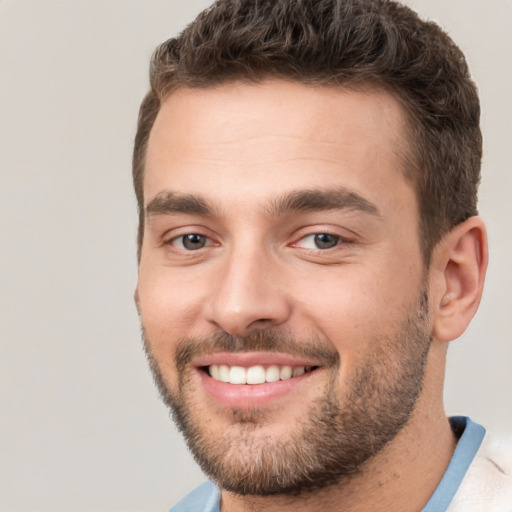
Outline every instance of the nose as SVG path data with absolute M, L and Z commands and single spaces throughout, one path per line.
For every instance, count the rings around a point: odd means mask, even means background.
M 285 323 L 289 318 L 291 311 L 291 307 L 279 267 L 270 255 L 258 250 L 233 252 L 231 256 L 223 262 L 216 279 L 216 286 L 212 290 L 207 307 L 207 315 L 209 322 L 226 332 L 233 335 L 244 336 L 255 330 L 272 328 Z

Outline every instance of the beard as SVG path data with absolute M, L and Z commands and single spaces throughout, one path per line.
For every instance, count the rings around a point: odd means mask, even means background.
M 341 368 L 339 355 L 330 342 L 320 339 L 301 339 L 273 330 L 259 331 L 244 337 L 220 333 L 208 338 L 181 340 L 174 357 L 178 375 L 178 384 L 175 390 L 167 384 L 158 361 L 152 356 L 150 340 L 144 335 L 145 348 L 154 378 L 163 400 L 169 407 L 175 421 L 195 459 L 205 473 L 224 490 L 240 495 L 268 496 L 275 495 L 293 496 L 337 485 L 361 472 L 364 464 L 383 449 L 404 428 L 411 416 L 421 391 L 431 339 L 428 317 L 428 294 L 424 290 L 398 330 L 388 337 L 372 340 L 369 346 L 374 348 L 361 365 L 344 374 L 344 390 L 340 390 L 339 376 Z M 322 397 L 308 406 L 307 414 L 287 428 L 285 439 L 265 433 L 264 427 L 269 424 L 268 412 L 256 409 L 230 409 L 229 427 L 215 433 L 207 432 L 208 414 L 195 403 L 189 363 L 195 356 L 218 352 L 246 352 L 259 350 L 281 352 L 318 359 L 329 377 Z

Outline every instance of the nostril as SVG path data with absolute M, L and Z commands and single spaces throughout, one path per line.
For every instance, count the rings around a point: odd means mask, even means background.
M 269 324 L 273 324 L 273 320 L 269 318 L 262 318 L 256 320 L 251 324 L 254 326 L 264 326 L 265 328 L 269 326 Z

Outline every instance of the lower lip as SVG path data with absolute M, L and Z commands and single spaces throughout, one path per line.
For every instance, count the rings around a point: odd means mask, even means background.
M 215 380 L 205 372 L 198 369 L 199 376 L 203 387 L 209 396 L 219 405 L 230 408 L 248 409 L 253 408 L 260 408 L 268 406 L 281 399 L 291 394 L 297 393 L 303 385 L 319 371 L 318 369 L 304 374 L 300 376 L 281 381 L 253 385 L 245 384 L 238 385 L 222 382 Z

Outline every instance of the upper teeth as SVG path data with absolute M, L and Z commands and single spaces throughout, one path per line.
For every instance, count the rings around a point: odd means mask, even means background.
M 266 368 L 260 365 L 252 366 L 247 368 L 238 366 L 216 365 L 211 365 L 209 368 L 209 374 L 215 380 L 232 384 L 261 384 L 267 382 L 271 383 L 281 380 L 285 380 L 302 375 L 306 372 L 306 367 L 302 367 L 282 366 L 272 365 Z

